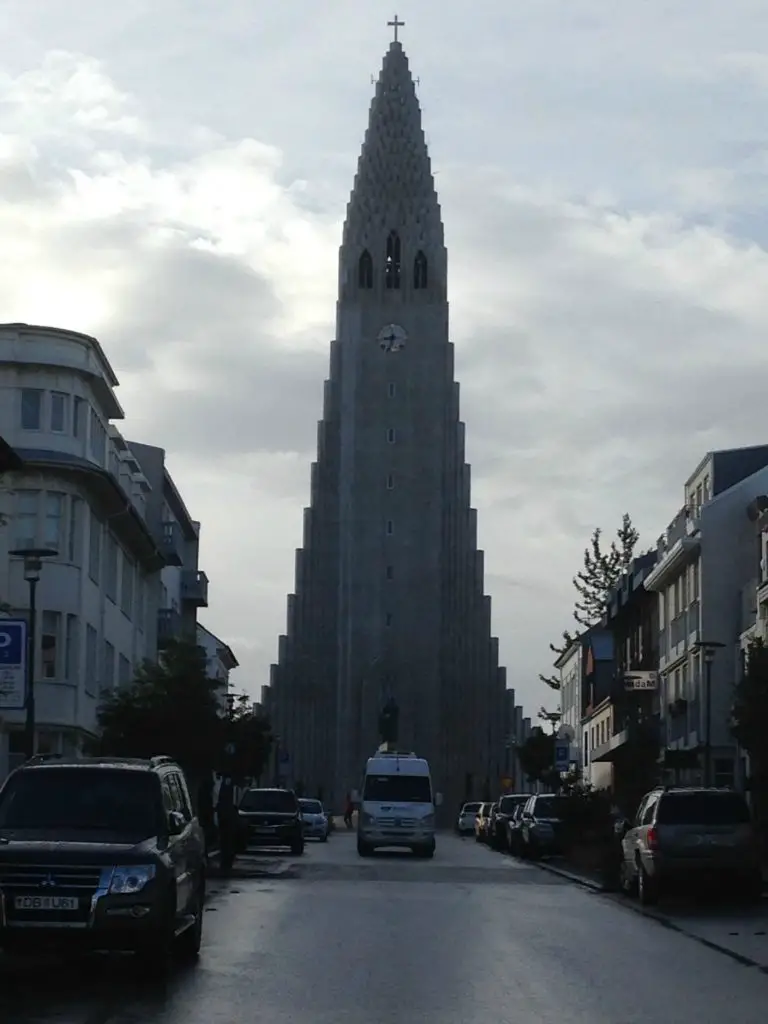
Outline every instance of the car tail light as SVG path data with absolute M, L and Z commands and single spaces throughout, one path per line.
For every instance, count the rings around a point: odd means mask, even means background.
M 647 844 L 649 849 L 654 850 L 658 848 L 659 840 L 658 832 L 655 826 L 650 826 L 647 831 Z

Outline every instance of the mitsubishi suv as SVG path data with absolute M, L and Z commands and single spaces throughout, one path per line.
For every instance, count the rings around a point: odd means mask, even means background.
M 203 832 L 195 816 L 182 769 L 169 757 L 60 759 L 37 756 L 11 773 L 0 789 L 0 948 L 17 950 L 46 948 L 70 950 L 77 943 L 90 950 L 126 950 L 138 953 L 148 974 L 165 975 L 175 951 L 194 959 L 201 945 L 205 888 L 205 845 Z

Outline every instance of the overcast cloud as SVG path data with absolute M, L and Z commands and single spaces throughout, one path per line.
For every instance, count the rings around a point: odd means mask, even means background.
M 766 0 L 651 0 L 617 5 L 607 0 L 480 0 L 470 8 L 458 0 L 401 0 L 402 35 L 419 87 L 450 249 L 452 330 L 494 621 L 509 679 L 532 713 L 549 694 L 535 680 L 551 661 L 548 643 L 571 625 L 572 577 L 593 526 L 613 530 L 626 509 L 650 547 L 682 502 L 682 482 L 708 448 L 765 442 L 761 415 L 768 378 L 767 53 L 754 47 L 768 36 Z M 43 323 L 96 333 L 120 377 L 126 436 L 165 446 L 172 471 L 193 514 L 203 522 L 201 564 L 211 579 L 211 606 L 200 618 L 233 646 L 242 664 L 234 682 L 257 693 L 275 656 L 302 526 L 333 325 L 339 236 L 376 75 L 389 40 L 389 6 L 355 0 L 281 0 L 280 5 L 250 0 L 125 0 L 119 7 L 91 0 L 5 0 L 0 18 L 0 320 Z

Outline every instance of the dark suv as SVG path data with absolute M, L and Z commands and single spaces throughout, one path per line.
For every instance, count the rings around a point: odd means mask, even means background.
M 238 810 L 241 834 L 240 839 L 240 848 L 264 846 L 288 846 L 293 854 L 298 855 L 304 853 L 304 832 L 300 806 L 297 797 L 292 790 L 273 788 L 253 788 L 245 791 L 241 799 Z
M 167 756 L 148 760 L 108 758 L 54 759 L 35 757 L 12 773 L 0 789 L 0 948 L 48 947 L 69 949 L 78 941 L 87 949 L 135 951 L 150 973 L 164 974 L 175 950 L 193 959 L 200 950 L 205 892 L 205 846 L 203 832 L 195 816 L 182 769 Z

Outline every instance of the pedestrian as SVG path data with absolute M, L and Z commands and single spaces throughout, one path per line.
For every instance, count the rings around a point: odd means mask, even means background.
M 354 810 L 354 804 L 351 798 L 351 794 L 347 793 L 344 818 L 345 825 L 348 829 L 352 829 L 352 821 Z

